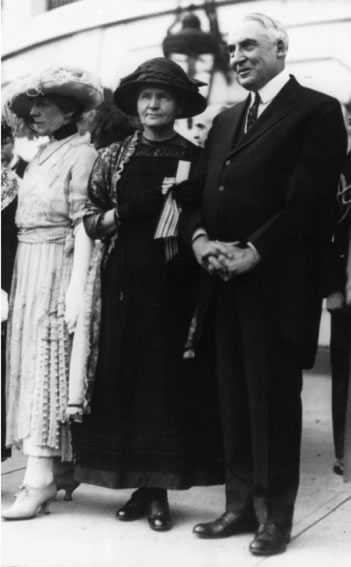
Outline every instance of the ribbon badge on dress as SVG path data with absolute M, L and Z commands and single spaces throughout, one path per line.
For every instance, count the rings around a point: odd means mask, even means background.
M 180 210 L 170 190 L 171 186 L 172 186 L 188 179 L 190 171 L 191 162 L 183 160 L 179 160 L 175 178 L 165 178 L 162 185 L 162 192 L 166 197 L 160 218 L 156 230 L 154 239 L 165 238 L 165 249 L 166 263 L 178 253 L 178 244 L 177 240 L 178 232 L 178 223 L 180 214 Z

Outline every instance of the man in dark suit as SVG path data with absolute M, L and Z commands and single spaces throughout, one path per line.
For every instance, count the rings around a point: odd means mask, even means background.
M 283 552 L 290 538 L 294 507 L 299 481 L 302 368 L 310 368 L 314 363 L 323 293 L 322 276 L 325 256 L 333 230 L 335 203 L 338 180 L 346 150 L 346 136 L 339 102 L 326 95 L 303 87 L 284 70 L 288 43 L 286 31 L 279 22 L 260 14 L 251 14 L 236 26 L 229 38 L 229 52 L 232 66 L 238 81 L 250 94 L 246 100 L 216 117 L 207 144 L 205 181 L 200 212 L 187 213 L 185 222 L 197 260 L 202 266 L 198 315 L 198 352 L 208 352 L 211 341 L 215 349 L 226 472 L 226 512 L 215 521 L 196 525 L 193 532 L 203 538 L 216 538 L 249 531 L 257 532 L 249 550 L 256 555 L 268 555 Z
M 334 448 L 336 460 L 333 469 L 336 474 L 343 475 L 344 471 L 344 448 L 346 415 L 349 384 L 351 341 L 351 310 L 346 300 L 347 262 L 350 234 L 351 210 L 351 106 L 345 104 L 344 109 L 345 124 L 348 132 L 348 152 L 339 183 L 339 217 L 333 240 L 329 270 L 330 281 L 327 302 L 327 307 L 331 315 L 330 359 L 331 363 L 332 393 L 332 413 Z

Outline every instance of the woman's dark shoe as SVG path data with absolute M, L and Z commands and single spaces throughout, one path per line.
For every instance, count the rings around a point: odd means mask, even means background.
M 55 480 L 57 491 L 64 490 L 65 493 L 63 499 L 65 501 L 71 501 L 73 500 L 72 496 L 73 492 L 77 489 L 80 484 L 81 483 L 73 478 L 68 478 L 64 479 L 62 478 L 59 480 Z
M 54 481 L 58 493 L 61 489 L 65 491 L 64 498 L 62 498 L 66 501 L 72 501 L 72 495 L 74 491 L 81 483 L 74 478 L 74 462 L 63 462 L 55 458 L 53 468 Z
M 151 529 L 155 531 L 169 531 L 172 527 L 172 523 L 168 501 L 167 496 L 163 496 L 165 497 L 151 499 L 148 506 L 148 522 Z
M 133 493 L 131 497 L 124 506 L 119 509 L 116 513 L 116 518 L 122 521 L 134 521 L 146 516 L 148 511 L 148 495 L 146 490 L 142 489 L 139 489 Z

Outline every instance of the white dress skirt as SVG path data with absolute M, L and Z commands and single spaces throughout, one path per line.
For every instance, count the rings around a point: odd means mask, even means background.
M 10 297 L 10 314 L 8 324 L 7 361 L 7 445 L 21 445 L 25 455 L 46 457 L 60 456 L 65 460 L 71 459 L 71 448 L 69 427 L 67 421 L 68 382 L 71 342 L 64 319 L 65 311 L 65 297 L 72 271 L 74 248 L 74 227 L 81 219 L 86 199 L 89 176 L 97 154 L 80 135 L 76 134 L 63 140 L 51 142 L 42 148 L 29 166 L 20 189 L 16 219 L 19 243 L 16 258 Z

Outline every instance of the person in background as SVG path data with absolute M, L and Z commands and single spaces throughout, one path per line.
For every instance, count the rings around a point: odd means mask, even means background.
M 11 456 L 11 448 L 6 447 L 6 390 L 5 386 L 6 382 L 6 326 L 8 315 L 8 296 L 11 286 L 12 275 L 17 245 L 17 230 L 14 222 L 17 205 L 17 197 L 20 180 L 20 178 L 2 162 L 1 175 L 1 285 L 1 460 L 3 461 Z M 11 128 L 2 120 L 1 129 L 1 142 L 7 152 L 7 146 L 13 138 Z
M 117 510 L 116 516 L 119 521 L 131 521 L 146 517 L 151 530 L 168 531 L 172 526 L 167 489 L 184 489 L 194 485 L 216 484 L 223 479 L 215 380 L 208 368 L 196 373 L 193 359 L 183 358 L 190 324 L 195 306 L 195 291 L 196 263 L 185 252 L 177 233 L 178 204 L 193 198 L 186 191 L 186 181 L 202 151 L 174 131 L 175 118 L 186 118 L 202 112 L 207 104 L 197 87 L 177 64 L 165 58 L 154 58 L 140 65 L 133 73 L 122 79 L 114 95 L 115 105 L 130 116 L 138 115 L 143 128 L 122 142 L 113 143 L 101 153 L 92 172 L 89 185 L 89 199 L 84 221 L 89 237 L 103 240 L 107 245 L 101 269 L 101 295 L 102 305 L 98 361 L 90 414 L 84 416 L 82 424 L 74 424 L 72 431 L 76 465 L 76 478 L 80 481 L 113 488 L 131 488 L 136 489 L 124 506 Z
M 334 448 L 336 458 L 333 469 L 336 474 L 343 475 L 344 467 L 345 422 L 349 382 L 351 343 L 351 311 L 346 300 L 347 262 L 351 216 L 351 128 L 350 117 L 351 108 L 345 104 L 343 108 L 346 127 L 348 134 L 348 152 L 341 176 L 339 186 L 338 202 L 339 208 L 339 217 L 332 244 L 331 264 L 328 270 L 332 289 L 327 298 L 327 308 L 331 315 L 331 327 L 330 350 L 332 389 L 332 413 Z
M 82 217 L 87 195 L 88 181 L 97 153 L 77 132 L 77 124 L 83 111 L 99 106 L 102 100 L 102 90 L 97 79 L 89 72 L 64 66 L 53 65 L 13 84 L 7 104 L 9 115 L 22 119 L 39 136 L 48 136 L 49 142 L 42 145 L 26 170 L 18 195 L 18 206 L 15 219 L 18 230 L 18 246 L 10 296 L 7 347 L 7 447 L 18 443 L 28 458 L 23 483 L 12 506 L 1 513 L 4 520 L 18 520 L 29 519 L 46 510 L 49 503 L 56 496 L 57 488 L 54 477 L 54 458 L 69 462 L 72 457 L 69 425 L 68 390 L 68 376 L 71 336 L 74 331 L 84 292 L 85 282 L 92 244 L 85 232 Z
M 188 137 L 192 142 L 200 147 L 205 147 L 205 143 L 213 121 L 216 115 L 223 111 L 225 107 L 216 105 L 213 105 L 209 107 L 201 114 L 192 119 L 192 124 L 191 128 L 187 133 Z
M 11 128 L 7 127 L 6 131 L 2 132 L 1 147 L 1 165 L 7 167 L 15 173 L 22 179 L 26 168 L 28 164 L 22 157 L 14 153 L 14 139 Z
M 96 109 L 95 114 L 90 130 L 91 138 L 91 142 L 97 150 L 104 148 L 115 142 L 122 140 L 134 132 L 135 128 L 131 124 L 127 115 L 114 106 L 103 103 Z
M 204 161 L 206 175 L 201 207 L 185 220 L 197 262 L 203 267 L 199 290 L 197 348 L 209 350 L 213 342 L 206 342 L 207 335 L 214 336 L 226 472 L 226 510 L 217 520 L 194 526 L 194 533 L 201 538 L 219 538 L 246 532 L 256 533 L 248 549 L 253 555 L 266 556 L 284 552 L 290 540 L 296 495 L 298 490 L 302 417 L 301 397 L 302 369 L 313 367 L 317 346 L 322 299 L 325 292 L 322 268 L 335 224 L 334 207 L 338 181 L 346 152 L 346 136 L 339 102 L 333 98 L 302 86 L 284 70 L 289 38 L 283 25 L 264 14 L 252 13 L 237 23 L 229 35 L 228 46 L 231 64 L 239 84 L 251 93 L 246 100 L 218 115 L 209 134 Z

